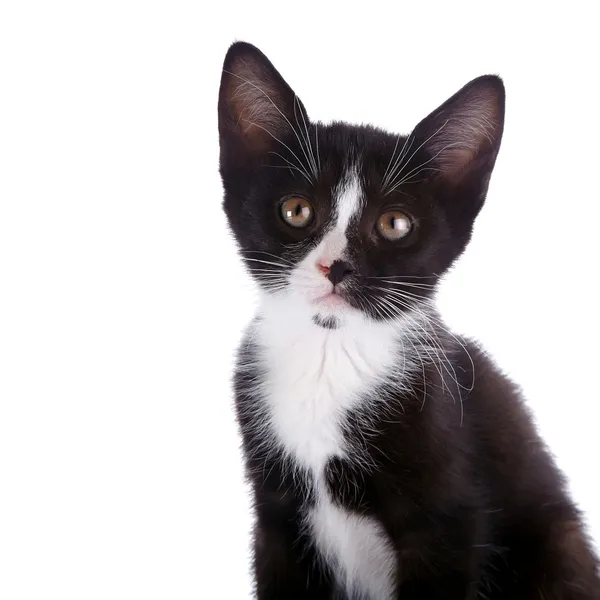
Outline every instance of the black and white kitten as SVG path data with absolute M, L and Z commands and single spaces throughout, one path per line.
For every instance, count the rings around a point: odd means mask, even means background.
M 417 125 L 408 137 L 392 135 L 375 128 L 311 122 L 301 102 L 262 52 L 243 42 L 232 45 L 225 59 L 219 98 L 220 166 L 225 193 L 224 208 L 244 261 L 261 289 L 261 304 L 240 348 L 235 381 L 236 406 L 255 503 L 254 568 L 258 600 L 326 599 L 405 600 L 599 600 L 598 563 L 559 471 L 534 428 L 517 390 L 477 345 L 449 332 L 437 316 L 432 300 L 438 280 L 464 250 L 485 197 L 502 136 L 505 92 L 500 78 L 487 75 L 473 80 Z

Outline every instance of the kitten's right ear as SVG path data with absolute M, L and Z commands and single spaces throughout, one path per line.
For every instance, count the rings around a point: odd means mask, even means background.
M 229 48 L 224 61 L 218 105 L 221 158 L 222 162 L 235 157 L 239 159 L 251 157 L 266 152 L 288 133 L 294 130 L 292 123 L 303 124 L 308 123 L 308 118 L 303 105 L 266 56 L 253 45 L 243 42 L 236 42 Z

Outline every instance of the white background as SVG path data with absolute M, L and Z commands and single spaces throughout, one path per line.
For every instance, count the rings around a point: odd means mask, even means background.
M 477 223 L 473 243 L 440 294 L 441 308 L 451 326 L 480 340 L 523 388 L 541 430 L 565 472 L 595 539 L 600 540 L 598 402 L 600 398 L 598 257 L 598 144 L 597 39 L 591 3 L 570 2 L 558 10 L 548 3 L 508 5 L 400 2 L 347 4 L 320 3 L 186 2 L 7 2 L 0 9 L 0 598 L 15 599 L 249 598 L 248 533 L 251 523 L 229 387 L 233 352 L 241 330 L 253 311 L 252 289 L 238 263 L 221 211 L 216 104 L 222 58 L 233 39 L 252 41 L 268 54 L 303 100 L 312 118 L 371 122 L 403 133 L 468 80 L 487 71 L 503 75 L 508 95 L 505 137 L 486 206 Z

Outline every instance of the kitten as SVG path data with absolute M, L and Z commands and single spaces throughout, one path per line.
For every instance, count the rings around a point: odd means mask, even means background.
M 575 505 L 566 492 L 564 480 L 534 428 L 518 391 L 477 345 L 448 331 L 432 304 L 437 282 L 467 246 L 475 219 L 484 201 L 503 132 L 505 87 L 497 76 L 475 78 L 421 122 L 408 137 L 392 135 L 375 128 L 337 123 L 326 125 L 310 121 L 304 106 L 266 57 L 251 44 L 235 43 L 225 57 L 219 100 L 220 167 L 224 188 L 224 208 L 244 262 L 261 289 L 261 305 L 241 344 L 235 378 L 236 407 L 256 512 L 253 562 L 257 599 L 414 600 L 588 600 L 600 598 L 599 568 Z

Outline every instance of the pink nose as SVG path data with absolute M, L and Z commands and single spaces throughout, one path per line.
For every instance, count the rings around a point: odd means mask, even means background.
M 328 276 L 330 271 L 330 267 L 327 266 L 319 263 L 318 265 L 317 263 L 317 267 L 323 274 L 323 275 L 327 277 Z

